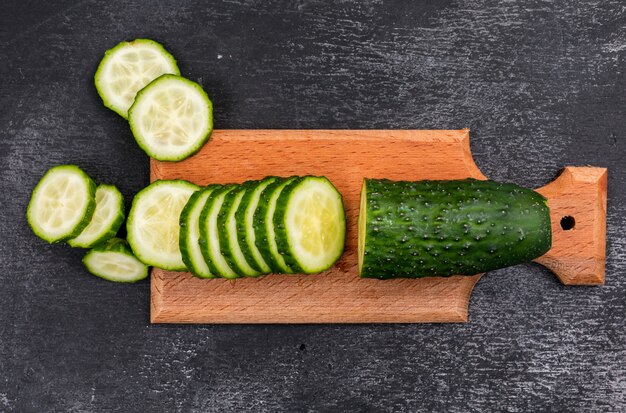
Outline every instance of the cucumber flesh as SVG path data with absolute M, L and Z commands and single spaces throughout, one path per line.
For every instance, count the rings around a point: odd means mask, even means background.
M 246 192 L 235 215 L 235 220 L 238 226 L 237 235 L 240 247 L 248 263 L 254 268 L 264 274 L 269 274 L 272 270 L 263 257 L 259 249 L 256 245 L 256 235 L 254 221 L 254 216 L 260 201 L 261 195 L 267 187 L 279 178 L 274 177 L 268 177 L 254 184 L 250 183 L 250 187 Z
M 134 256 L 126 241 L 118 238 L 111 238 L 103 243 L 99 244 L 88 252 L 83 259 L 83 263 L 89 272 L 94 275 L 109 281 L 118 282 L 135 282 L 144 279 L 148 276 L 148 267 Z
M 237 237 L 237 225 L 235 219 L 235 215 L 243 197 L 247 190 L 247 185 L 243 184 L 226 195 L 217 219 L 219 240 L 222 255 L 233 270 L 239 274 L 252 277 L 260 275 L 259 271 L 254 269 L 247 261 L 239 245 Z
M 238 278 L 241 275 L 237 273 L 230 266 L 224 257 L 221 252 L 217 218 L 225 198 L 228 193 L 236 189 L 237 185 L 226 185 L 221 188 L 215 190 L 208 198 L 202 210 L 200 217 L 200 239 L 199 241 L 203 256 L 212 273 L 228 279 Z M 224 230 L 219 227 L 219 231 Z
M 127 221 L 127 233 L 128 241 L 136 257 L 146 264 L 172 271 L 183 271 L 187 269 L 182 259 L 181 252 L 179 247 L 180 215 L 183 208 L 193 193 L 199 190 L 198 186 L 183 180 L 157 180 L 142 190 L 134 197 Z
M 201 278 L 212 278 L 217 277 L 211 271 L 204 259 L 199 243 L 200 233 L 200 215 L 208 197 L 220 185 L 210 185 L 192 195 L 181 213 L 180 222 L 180 236 L 179 245 L 183 261 L 190 272 L 195 276 Z
M 109 239 L 114 237 L 117 233 L 125 217 L 124 210 L 124 200 L 122 195 L 118 189 L 112 185 L 101 184 L 96 188 L 95 197 L 95 210 L 89 223 L 77 237 L 72 239 L 68 240 L 68 244 L 73 247 L 84 248 L 90 248 Z
M 212 103 L 203 89 L 196 83 L 179 76 L 166 74 L 154 80 L 138 93 L 134 102 L 129 111 L 129 124 L 132 132 L 139 146 L 152 158 L 163 161 L 180 161 L 196 153 L 204 144 L 208 140 L 213 128 Z
M 289 267 L 295 271 L 306 273 L 318 273 L 329 269 L 341 256 L 344 249 L 346 228 L 345 213 L 341 195 L 327 178 L 309 176 L 296 179 L 284 188 L 277 199 L 275 212 L 273 216 L 276 242 L 278 250 Z
M 51 243 L 67 240 L 78 236 L 90 222 L 95 208 L 95 199 L 96 185 L 88 175 L 75 165 L 63 165 L 54 167 L 47 171 L 33 190 L 27 211 L 27 220 L 34 233 L 39 237 Z
M 361 277 L 381 278 L 472 275 L 529 261 L 542 255 L 551 248 L 551 231 L 550 212 L 545 198 L 536 192 L 513 184 L 474 180 L 399 182 L 382 179 L 365 179 L 361 194 L 361 209 L 359 215 L 359 272 Z
M 114 111 L 123 117 L 127 119 L 129 109 L 134 101 L 137 93 L 153 80 L 164 74 L 170 74 L 179 75 L 180 73 L 173 56 L 166 51 L 161 44 L 149 39 L 137 39 L 130 42 L 122 42 L 106 52 L 95 74 L 95 86 L 105 106 Z
M 297 179 L 297 176 L 284 179 L 278 180 L 266 188 L 262 195 L 257 211 L 255 213 L 255 230 L 260 229 L 256 234 L 256 244 L 264 258 L 266 262 L 271 263 L 272 270 L 277 273 L 294 273 L 294 270 L 287 265 L 283 256 L 279 251 L 276 241 L 276 234 L 274 228 L 274 221 L 273 219 L 277 201 L 283 189 L 293 181 Z

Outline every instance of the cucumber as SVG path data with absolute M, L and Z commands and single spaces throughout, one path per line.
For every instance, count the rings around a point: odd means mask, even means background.
M 95 210 L 89 223 L 77 237 L 72 239 L 68 240 L 68 244 L 73 247 L 84 248 L 90 248 L 115 236 L 124 220 L 125 216 L 124 211 L 124 200 L 122 195 L 118 189 L 112 185 L 101 184 L 96 188 L 95 197 Z
M 269 274 L 272 270 L 263 257 L 256 245 L 256 241 L 254 223 L 254 214 L 257 209 L 261 195 L 267 187 L 278 179 L 277 177 L 268 177 L 255 183 L 248 183 L 249 187 L 245 193 L 237 210 L 235 215 L 235 219 L 237 226 L 237 236 L 239 245 L 246 260 L 254 269 L 264 274 Z
M 211 193 L 202 210 L 200 217 L 200 237 L 199 242 L 203 256 L 210 269 L 211 273 L 216 274 L 224 278 L 234 279 L 242 276 L 235 272 L 222 255 L 220 245 L 220 238 L 217 232 L 225 230 L 222 228 L 218 228 L 217 218 L 225 198 L 228 193 L 236 189 L 238 185 L 224 185 Z
M 362 186 L 359 219 L 358 263 L 360 276 L 381 279 L 400 277 L 416 278 L 430 276 L 472 275 L 529 261 L 546 253 L 551 248 L 551 231 L 550 212 L 545 198 L 536 192 L 513 184 L 474 180 L 402 182 L 396 182 L 384 179 L 365 179 Z
M 273 219 L 276 243 L 279 251 L 288 266 L 294 271 L 304 273 L 318 273 L 329 269 L 342 255 L 345 243 L 346 224 L 343 204 L 341 195 L 327 178 L 307 176 L 295 179 L 283 189 L 277 200 Z
M 95 197 L 96 186 L 92 179 L 76 165 L 61 165 L 49 169 L 33 190 L 27 210 L 27 220 L 35 235 L 50 243 L 64 241 L 78 236 L 90 222 L 96 205 Z
M 180 161 L 196 153 L 204 144 L 208 140 L 213 128 L 212 104 L 209 98 L 199 84 L 179 76 L 166 74 L 159 77 L 142 89 L 137 95 L 129 111 L 129 124 L 132 132 L 138 144 L 150 157 L 162 161 Z
M 86 254 L 83 259 L 83 263 L 89 272 L 94 275 L 109 281 L 130 283 L 145 279 L 148 275 L 148 267 L 134 256 L 126 241 L 119 238 L 112 238 L 102 243 L 97 245 Z
M 135 99 L 137 93 L 153 80 L 164 74 L 180 74 L 174 57 L 166 51 L 162 45 L 152 40 L 146 39 L 137 39 L 130 42 L 122 42 L 111 49 L 107 50 L 99 65 L 94 78 L 97 91 L 106 107 L 114 111 L 124 118 L 128 118 L 128 111 Z
M 179 244 L 179 236 L 180 228 L 179 221 L 181 212 L 188 200 L 195 191 L 199 190 L 198 186 L 183 180 L 157 180 L 135 195 L 127 221 L 127 236 L 128 242 L 136 257 L 145 264 L 172 271 L 183 271 L 187 269 L 182 259 Z
M 294 273 L 294 270 L 287 265 L 283 256 L 278 250 L 274 228 L 273 218 L 277 200 L 285 186 L 298 178 L 296 177 L 291 177 L 287 178 L 279 179 L 266 187 L 262 193 L 254 217 L 255 244 L 264 259 L 274 273 Z
M 210 185 L 193 194 L 181 212 L 180 221 L 180 232 L 179 245 L 183 261 L 190 272 L 195 276 L 201 278 L 212 278 L 217 277 L 211 271 L 204 259 L 199 242 L 200 233 L 199 229 L 200 223 L 200 215 L 208 197 L 220 185 Z
M 235 216 L 243 197 L 250 186 L 250 183 L 245 183 L 226 194 L 217 218 L 217 225 L 221 252 L 230 267 L 237 273 L 252 277 L 260 276 L 260 271 L 254 268 L 248 262 L 239 245 L 237 234 L 237 226 Z

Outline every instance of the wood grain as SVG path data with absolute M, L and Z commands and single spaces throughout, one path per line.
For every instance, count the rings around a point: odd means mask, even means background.
M 221 130 L 214 132 L 210 142 L 196 155 L 178 164 L 151 160 L 151 179 L 186 179 L 198 184 L 240 182 L 272 175 L 325 175 L 332 181 L 343 195 L 347 220 L 347 239 L 345 254 L 335 267 L 319 275 L 271 275 L 260 278 L 200 280 L 188 274 L 153 269 L 151 287 L 151 322 L 156 323 L 369 323 L 410 322 L 467 322 L 469 296 L 480 276 L 389 280 L 358 279 L 356 251 L 358 203 L 361 180 L 365 177 L 412 180 L 439 179 L 485 178 L 473 161 L 469 145 L 469 131 L 384 130 Z M 558 181 L 541 189 L 551 200 L 555 248 L 540 260 L 559 274 L 562 282 L 572 284 L 601 283 L 599 262 L 604 260 L 604 220 L 606 197 L 606 177 L 599 168 L 568 168 Z M 580 217 L 575 229 L 564 235 L 558 234 L 562 213 Z M 587 240 L 574 248 L 579 236 Z M 571 199 L 577 199 L 575 208 L 568 206 Z M 594 223 L 585 223 L 586 219 L 592 217 Z M 604 191 L 597 189 L 604 184 Z

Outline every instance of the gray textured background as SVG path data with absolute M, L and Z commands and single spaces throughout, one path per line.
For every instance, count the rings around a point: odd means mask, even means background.
M 0 18 L 0 412 L 211 411 L 535 411 L 626 411 L 625 252 L 625 103 L 626 5 L 618 1 L 339 1 L 227 1 L 124 1 L 120 2 L 4 0 Z M 532 264 L 491 272 L 480 281 L 471 299 L 468 325 L 187 326 L 151 326 L 148 321 L 149 282 L 120 286 L 89 276 L 81 266 L 82 251 L 38 241 L 28 229 L 24 215 L 30 191 L 49 166 L 76 162 L 98 181 L 118 184 L 128 202 L 148 181 L 148 160 L 134 142 L 125 121 L 102 106 L 91 79 L 103 52 L 121 40 L 147 36 L 163 42 L 178 59 L 183 74 L 202 84 L 214 101 L 217 128 L 470 128 L 475 161 L 489 177 L 535 187 L 550 181 L 564 164 L 609 166 L 607 281 L 604 287 L 564 287 L 545 269 Z

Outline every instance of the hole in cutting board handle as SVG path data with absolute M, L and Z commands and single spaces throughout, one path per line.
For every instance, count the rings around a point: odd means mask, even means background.
M 562 229 L 566 231 L 568 231 L 574 229 L 576 222 L 573 216 L 565 216 L 561 219 L 560 224 Z

